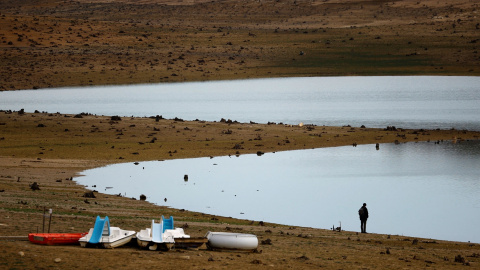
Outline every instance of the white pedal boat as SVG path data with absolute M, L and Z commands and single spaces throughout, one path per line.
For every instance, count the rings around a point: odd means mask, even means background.
M 205 237 L 208 239 L 207 246 L 208 248 L 213 250 L 218 249 L 240 250 L 251 251 L 255 250 L 258 246 L 258 240 L 256 235 L 250 234 L 237 233 L 219 232 L 212 232 L 208 231 Z
M 102 219 L 98 215 L 94 227 L 90 229 L 88 234 L 78 240 L 82 247 L 93 246 L 101 246 L 105 248 L 116 248 L 129 243 L 134 236 L 136 232 L 135 231 L 123 230 L 118 227 L 110 227 L 108 216 Z
M 162 216 L 160 223 L 156 223 L 152 220 L 151 228 L 147 228 L 141 231 L 136 234 L 137 244 L 141 247 L 145 248 L 147 247 L 151 250 L 163 249 L 164 250 L 169 250 L 173 247 L 175 243 L 175 239 L 184 238 L 190 238 L 190 236 L 185 234 L 183 228 L 173 228 L 173 217 L 166 219 Z

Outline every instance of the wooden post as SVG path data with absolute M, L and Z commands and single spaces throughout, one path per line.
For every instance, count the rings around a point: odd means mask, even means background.
M 43 217 L 43 222 L 42 229 L 42 233 L 44 233 L 45 223 L 45 214 L 46 210 L 44 206 Z
M 52 216 L 52 209 L 49 209 L 49 222 L 48 229 L 48 233 L 50 233 L 50 227 Z

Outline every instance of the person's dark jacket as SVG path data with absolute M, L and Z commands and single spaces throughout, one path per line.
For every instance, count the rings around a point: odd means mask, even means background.
M 368 209 L 364 206 L 362 206 L 359 210 L 359 216 L 360 220 L 367 220 L 369 216 L 368 213 Z

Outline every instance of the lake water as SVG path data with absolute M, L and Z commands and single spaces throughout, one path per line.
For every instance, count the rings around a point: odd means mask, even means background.
M 341 223 L 343 230 L 360 231 L 357 210 L 366 201 L 370 214 L 367 226 L 367 232 L 480 243 L 480 141 L 468 141 L 454 144 L 450 142 L 430 143 L 381 144 L 379 151 L 372 145 L 364 145 L 270 153 L 261 156 L 253 155 L 242 155 L 238 157 L 225 157 L 143 162 L 138 165 L 131 163 L 113 165 L 84 172 L 85 176 L 76 179 L 79 183 L 90 186 L 97 185 L 92 189 L 111 194 L 120 194 L 137 198 L 142 194 L 146 195 L 148 201 L 161 205 L 224 216 L 283 224 L 328 229 Z M 184 174 L 188 174 L 188 181 L 184 181 Z
M 171 119 L 177 117 L 187 120 L 196 120 L 218 121 L 222 118 L 246 122 L 252 121 L 260 123 L 275 122 L 289 124 L 297 124 L 301 122 L 308 124 L 340 126 L 345 125 L 375 127 L 395 126 L 404 128 L 457 129 L 480 130 L 480 77 L 421 76 L 417 77 L 331 77 L 285 78 L 204 82 L 91 87 L 14 91 L 0 92 L 0 110 L 19 110 L 23 108 L 28 112 L 41 111 L 68 113 L 75 114 L 85 112 L 101 115 L 140 116 L 160 115 Z

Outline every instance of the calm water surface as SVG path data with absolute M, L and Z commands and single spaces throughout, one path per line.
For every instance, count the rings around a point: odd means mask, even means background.
M 428 128 L 480 130 L 480 77 L 421 76 L 417 77 L 326 77 L 265 79 L 184 83 L 169 83 L 145 85 L 91 87 L 0 92 L 0 109 L 19 110 L 23 107 L 27 112 L 40 111 L 68 113 L 74 114 L 85 112 L 102 115 L 139 116 L 148 116 L 161 115 L 168 119 L 177 117 L 187 120 L 196 120 L 218 121 L 222 118 L 246 122 L 252 121 L 262 123 L 273 122 L 291 124 L 305 123 L 309 124 L 341 126 L 345 125 L 375 127 L 395 126 L 405 128 Z
M 328 229 L 341 223 L 344 230 L 359 231 L 358 209 L 364 201 L 368 204 L 370 215 L 367 226 L 369 232 L 480 243 L 480 141 L 471 141 L 454 144 L 448 141 L 439 144 L 429 143 L 382 144 L 377 152 L 374 145 L 366 145 L 271 153 L 262 156 L 252 155 L 225 157 L 143 162 L 138 165 L 131 163 L 113 165 L 84 172 L 85 176 L 76 179 L 79 183 L 90 186 L 95 185 L 97 191 L 137 198 L 144 193 L 148 200 L 157 204 L 218 215 L 254 220 Z M 183 181 L 186 173 L 189 177 L 188 182 Z

